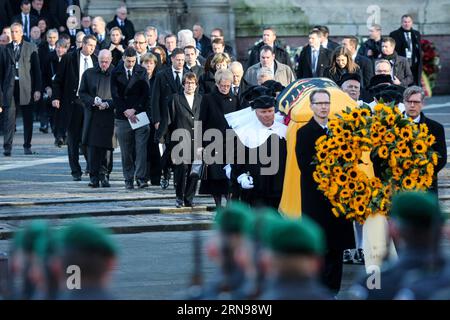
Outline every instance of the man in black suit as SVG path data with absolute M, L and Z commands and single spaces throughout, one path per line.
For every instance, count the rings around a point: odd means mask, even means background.
M 406 58 L 399 55 L 395 50 L 396 46 L 396 42 L 393 38 L 389 37 L 382 38 L 382 53 L 381 58 L 389 61 L 391 65 L 393 82 L 394 84 L 404 86 L 402 87 L 407 87 L 413 83 L 414 79 L 410 66 Z
M 193 35 L 196 42 L 196 47 L 199 51 L 202 56 L 206 58 L 206 51 L 211 42 L 211 39 L 207 37 L 204 33 L 204 31 L 203 26 L 199 23 L 197 21 L 197 23 L 193 25 Z
M 302 51 L 299 58 L 298 65 L 296 73 L 297 79 L 317 77 L 322 77 L 324 72 L 325 68 L 329 66 L 332 54 L 330 50 L 323 48 L 320 43 L 321 33 L 319 30 L 312 30 L 309 35 L 309 45 L 305 46 Z
M 204 68 L 199 64 L 197 57 L 198 59 L 197 49 L 192 45 L 188 45 L 184 47 L 185 61 L 185 68 L 192 72 L 196 75 L 197 79 L 197 81 L 204 72 Z
M 68 7 L 72 5 L 80 7 L 80 3 L 79 0 L 52 0 L 52 3 L 50 7 L 50 11 L 51 15 L 53 18 L 53 26 L 59 30 L 59 32 L 64 32 L 68 29 L 67 28 L 66 22 L 69 15 L 67 12 Z
M 214 28 L 211 32 L 210 36 L 211 42 L 206 48 L 206 52 L 204 56 L 206 58 L 214 52 L 212 45 L 212 44 L 215 39 L 219 39 L 223 40 L 224 44 L 224 50 L 223 52 L 227 53 L 231 57 L 235 56 L 233 48 L 228 44 L 226 42 L 225 43 L 223 30 L 220 28 Z
M 416 124 L 426 124 L 429 130 L 429 134 L 431 134 L 436 138 L 435 142 L 432 146 L 433 150 L 437 152 L 439 156 L 434 172 L 433 179 L 433 183 L 429 190 L 437 194 L 438 192 L 438 184 L 437 175 L 440 170 L 444 168 L 447 162 L 447 151 L 444 127 L 439 123 L 425 116 L 421 109 L 424 107 L 424 101 L 425 95 L 423 89 L 417 86 L 411 86 L 405 90 L 403 94 L 405 107 L 405 115 L 413 120 Z
M 129 47 L 124 51 L 123 58 L 123 63 L 121 63 L 112 71 L 111 86 L 111 93 L 115 110 L 116 126 L 116 131 L 121 149 L 123 173 L 125 180 L 125 185 L 126 189 L 133 189 L 135 177 L 139 188 L 149 187 L 146 181 L 147 151 L 147 142 L 150 132 L 148 124 L 133 130 L 130 123 L 138 123 L 137 115 L 143 112 L 145 113 L 148 105 L 149 93 L 147 70 L 136 63 L 136 49 Z
M 44 8 L 44 0 L 32 0 L 31 4 L 32 6 L 31 10 L 31 14 L 37 17 L 38 21 L 42 19 L 45 19 L 47 23 L 47 27 L 51 27 L 51 18 L 48 12 L 48 9 Z
M 318 188 L 318 184 L 313 180 L 313 174 L 317 165 L 311 163 L 316 153 L 315 142 L 327 132 L 327 126 L 330 109 L 330 93 L 324 89 L 316 89 L 310 95 L 311 108 L 314 114 L 310 121 L 297 131 L 296 154 L 297 160 L 301 174 L 301 202 L 302 213 L 308 216 L 320 225 L 326 234 L 327 242 L 327 248 L 322 276 L 325 285 L 337 295 L 341 285 L 343 261 L 342 256 L 344 249 L 354 247 L 354 242 L 353 227 L 351 222 L 342 217 L 337 218 L 332 214 L 330 202 Z
M 95 53 L 98 54 L 99 51 L 105 49 L 109 49 L 111 43 L 110 36 L 106 29 L 106 24 L 103 18 L 99 16 L 96 16 L 92 21 L 92 29 L 94 32 L 97 38 L 97 44 Z
M 83 15 L 81 19 L 81 28 L 76 32 L 80 31 L 84 32 L 85 35 L 89 35 L 94 34 L 94 31 L 92 29 L 92 24 L 91 17 L 88 15 Z
M 71 172 L 74 181 L 80 181 L 82 174 L 81 168 L 79 162 L 79 148 L 81 144 L 84 114 L 84 107 L 79 95 L 79 87 L 83 73 L 88 69 L 97 65 L 98 60 L 94 53 L 97 40 L 93 35 L 83 37 L 82 49 L 78 49 L 71 53 L 64 55 L 59 64 L 57 73 L 53 82 L 53 90 L 52 103 L 53 107 L 60 109 L 59 126 L 63 128 L 67 127 L 67 135 L 68 155 Z M 82 153 L 87 160 L 87 153 L 85 149 Z
M 189 72 L 184 74 L 183 79 L 184 92 L 180 94 L 174 94 L 171 106 L 169 131 L 172 143 L 177 143 L 174 147 L 173 151 L 178 157 L 172 159 L 175 165 L 174 174 L 174 181 L 176 192 L 176 206 L 180 207 L 183 205 L 190 208 L 193 204 L 198 178 L 190 176 L 192 164 L 195 157 L 194 138 L 194 122 L 198 121 L 202 96 L 197 93 L 198 79 L 194 73 Z M 198 146 L 201 146 L 201 142 L 198 142 Z M 181 152 L 174 152 L 177 150 Z
M 358 54 L 367 57 L 373 61 L 379 58 L 381 54 L 381 49 L 382 29 L 379 24 L 373 24 L 369 29 L 369 39 L 362 43 L 358 51 Z
M 12 42 L 4 48 L 0 65 L 0 84 L 3 88 L 3 102 L 2 104 L 5 108 L 4 121 L 4 156 L 11 156 L 11 152 L 16 123 L 16 109 L 20 109 L 23 117 L 24 133 L 24 142 L 23 146 L 25 155 L 34 154 L 31 150 L 31 144 L 33 129 L 33 112 L 32 103 L 40 100 L 41 90 L 41 73 L 37 49 L 35 45 L 25 41 L 23 35 L 23 26 L 19 23 L 12 23 L 11 30 Z
M 243 101 L 243 97 L 242 99 L 243 94 L 250 86 L 247 81 L 243 78 L 244 72 L 243 67 L 241 63 L 237 61 L 235 61 L 230 64 L 229 69 L 233 74 L 233 77 L 232 86 L 229 92 L 233 95 L 237 97 L 238 101 L 238 106 L 241 106 Z
M 170 175 L 170 150 L 169 139 L 166 138 L 168 128 L 169 116 L 169 108 L 173 94 L 180 93 L 183 91 L 181 81 L 183 74 L 188 71 L 184 68 L 185 56 L 183 50 L 175 47 L 170 58 L 172 67 L 163 69 L 163 70 L 156 74 L 155 82 L 151 96 L 152 118 L 156 131 L 155 136 L 155 140 L 166 144 L 166 150 L 165 150 L 161 160 L 161 167 L 162 165 L 164 179 L 161 180 L 161 185 L 164 189 L 167 188 Z
M 123 45 L 127 45 L 129 40 L 134 38 L 135 30 L 133 23 L 127 18 L 127 9 L 124 5 L 117 8 L 116 13 L 112 21 L 110 21 L 107 25 L 107 29 L 110 30 L 114 27 L 119 27 L 121 30 L 124 38 L 122 43 Z
M 114 111 L 111 93 L 111 75 L 113 67 L 111 66 L 112 58 L 111 51 L 104 49 L 99 52 L 98 60 L 100 65 L 89 69 L 84 73 L 80 84 L 79 95 L 84 104 L 85 116 L 82 139 L 82 144 L 88 146 L 88 156 L 90 181 L 89 186 L 93 188 L 99 187 L 101 182 L 102 187 L 110 187 L 107 166 L 107 150 L 111 151 L 113 147 L 112 143 L 114 127 Z
M 362 80 L 361 87 L 364 88 L 369 85 L 370 81 L 374 74 L 374 67 L 372 61 L 368 58 L 364 56 L 358 54 L 356 50 L 358 46 L 359 41 L 357 37 L 351 36 L 343 39 L 342 44 L 345 48 L 349 50 L 355 63 L 360 67 L 361 72 L 362 76 Z
M 44 76 L 48 71 L 51 67 L 50 65 L 51 53 L 55 51 L 56 47 L 56 43 L 59 37 L 57 29 L 49 29 L 46 34 L 46 41 L 41 43 L 38 49 L 39 60 L 40 64 L 40 68 L 42 72 L 42 83 L 44 80 Z M 39 104 L 40 131 L 44 133 L 48 133 L 49 111 L 51 107 L 51 101 L 48 99 L 51 82 L 49 85 L 48 81 L 46 84 L 43 83 L 42 89 L 42 93 L 43 99 L 38 102 Z
M 259 62 L 260 60 L 260 56 L 261 48 L 266 45 L 272 47 L 275 55 L 275 59 L 279 62 L 291 66 L 291 62 L 288 54 L 285 49 L 280 46 L 276 40 L 277 39 L 276 32 L 272 27 L 267 27 L 263 29 L 263 33 L 262 40 L 257 44 L 253 47 L 250 53 L 246 69 Z
M 421 35 L 418 31 L 413 29 L 413 18 L 409 15 L 403 15 L 401 19 L 402 24 L 400 28 L 390 33 L 390 37 L 391 37 L 395 40 L 396 44 L 395 50 L 400 56 L 405 57 L 408 61 L 411 68 L 412 73 L 414 77 L 414 84 L 421 86 L 421 77 L 423 64 L 422 63 Z
M 330 39 L 328 39 L 329 35 L 329 28 L 326 26 L 322 26 L 318 25 L 313 28 L 313 30 L 317 30 L 321 32 L 321 46 L 326 49 L 330 50 L 332 53 L 339 45 L 337 42 L 333 41 Z
M 20 6 L 21 10 L 20 14 L 13 17 L 12 18 L 12 22 L 20 23 L 23 27 L 24 38 L 27 42 L 28 41 L 30 40 L 30 36 L 31 28 L 35 26 L 37 26 L 38 20 L 38 18 L 30 13 L 31 9 L 31 4 L 29 0 L 22 0 Z

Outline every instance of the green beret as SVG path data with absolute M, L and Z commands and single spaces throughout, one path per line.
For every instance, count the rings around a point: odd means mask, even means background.
M 414 191 L 410 191 L 408 192 L 403 192 L 398 194 L 393 197 L 392 205 L 390 214 L 395 219 L 401 223 L 411 226 L 427 228 L 433 225 L 440 224 L 444 222 L 444 216 L 441 210 L 437 196 L 433 194 L 429 193 Z
M 110 235 L 107 231 L 87 222 L 78 222 L 66 228 L 62 236 L 63 245 L 64 249 L 75 250 L 89 253 L 100 254 L 106 256 L 115 256 L 117 252 L 117 248 Z
M 249 238 L 260 241 L 265 242 L 265 236 L 270 228 L 271 222 L 273 219 L 277 220 L 282 218 L 278 211 L 271 208 L 264 208 L 256 211 L 252 218 L 249 222 L 247 226 L 246 232 Z
M 15 237 L 13 242 L 15 247 L 22 250 L 27 253 L 31 253 L 35 252 L 36 244 L 48 235 L 49 231 L 49 227 L 47 223 L 41 220 L 36 220 L 28 225 L 23 229 L 16 233 Z
M 292 255 L 299 254 L 309 254 L 322 255 L 325 251 L 325 238 L 322 229 L 313 221 L 309 218 L 304 216 L 300 220 L 282 219 L 272 219 L 266 236 L 267 237 L 266 242 L 271 250 L 277 253 Z
M 224 208 L 220 208 L 217 212 L 215 218 L 215 224 L 217 229 L 225 233 L 238 234 L 244 234 L 248 228 L 248 226 L 252 218 L 253 213 L 250 207 L 242 203 L 236 202 L 232 202 Z

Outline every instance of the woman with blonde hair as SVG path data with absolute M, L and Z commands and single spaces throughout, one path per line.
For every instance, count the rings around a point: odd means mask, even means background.
M 348 73 L 354 73 L 359 74 L 362 79 L 361 72 L 359 66 L 353 61 L 351 53 L 344 47 L 340 46 L 335 49 L 333 53 L 330 66 L 324 70 L 324 76 L 332 80 L 336 83 L 339 83 L 343 74 Z
M 209 194 L 213 196 L 216 206 L 220 208 L 222 201 L 222 195 L 228 199 L 229 193 L 229 183 L 224 171 L 226 150 L 225 148 L 226 138 L 226 131 L 229 127 L 224 115 L 238 110 L 238 102 L 236 97 L 231 92 L 231 87 L 233 79 L 233 73 L 229 70 L 220 69 L 215 74 L 215 87 L 212 92 L 203 96 L 200 111 L 199 120 L 202 124 L 202 137 L 208 129 L 218 129 L 222 134 L 223 140 L 222 159 L 218 159 L 211 165 L 208 160 L 212 160 L 217 155 L 212 155 L 203 153 L 203 159 L 208 164 L 206 176 L 206 180 L 201 181 L 199 194 Z M 203 148 L 206 148 L 210 143 L 214 143 L 214 141 L 209 142 L 203 142 Z
M 208 65 L 208 60 L 205 65 L 207 65 L 210 67 L 205 69 L 204 75 L 200 76 L 199 83 L 199 93 L 204 94 L 211 93 L 214 89 L 216 85 L 215 82 L 214 76 L 217 70 L 226 69 L 231 64 L 231 60 L 230 56 L 226 53 L 216 53 L 213 57 Z

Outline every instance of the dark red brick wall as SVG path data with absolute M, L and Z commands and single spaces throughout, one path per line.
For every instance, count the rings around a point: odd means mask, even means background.
M 450 35 L 441 36 L 425 36 L 422 38 L 432 41 L 435 45 L 440 56 L 441 71 L 438 75 L 436 86 L 432 92 L 437 95 L 450 94 Z M 252 47 L 254 43 L 260 39 L 260 37 L 248 37 L 244 38 L 236 38 L 236 48 L 239 61 L 246 61 L 248 49 Z M 280 39 L 292 48 L 306 45 L 308 42 L 306 35 L 299 37 L 284 37 Z M 333 40 L 339 42 L 343 37 L 332 37 Z

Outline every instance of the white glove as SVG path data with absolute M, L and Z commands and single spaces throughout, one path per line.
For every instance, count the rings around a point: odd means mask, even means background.
M 100 97 L 96 96 L 94 99 L 94 105 L 97 106 L 101 104 L 102 103 L 102 99 Z
M 253 182 L 253 178 L 246 173 L 242 174 L 237 178 L 238 183 L 240 184 L 243 189 L 251 189 L 254 187 Z
M 230 180 L 231 178 L 231 168 L 230 164 L 227 164 L 224 168 L 223 166 L 223 170 L 225 170 L 225 174 L 228 179 Z

